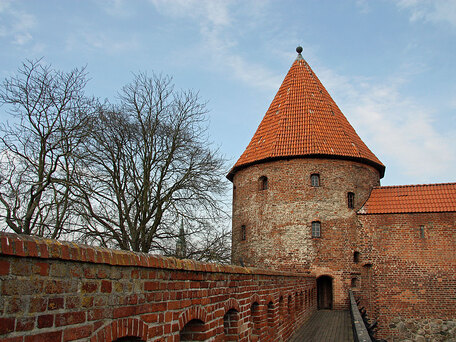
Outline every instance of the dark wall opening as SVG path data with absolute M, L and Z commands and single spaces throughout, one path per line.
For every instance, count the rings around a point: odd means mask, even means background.
M 204 341 L 207 339 L 205 325 L 202 321 L 197 319 L 193 319 L 186 324 L 180 333 L 180 341 Z
M 324 275 L 326 276 L 320 276 L 317 280 L 317 299 L 318 309 L 332 309 L 333 305 L 333 281 L 332 277 Z

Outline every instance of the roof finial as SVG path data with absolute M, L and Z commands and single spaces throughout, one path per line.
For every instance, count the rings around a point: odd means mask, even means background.
M 303 50 L 304 49 L 300 46 L 299 45 L 296 49 L 296 51 L 298 54 L 297 58 L 295 59 L 300 61 L 303 60 L 303 58 L 301 54 L 301 53 Z

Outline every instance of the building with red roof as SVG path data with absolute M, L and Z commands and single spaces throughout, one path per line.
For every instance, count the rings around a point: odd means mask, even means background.
M 233 213 L 232 262 L 237 264 L 307 272 L 317 277 L 318 305 L 320 309 L 348 309 L 348 290 L 352 289 L 368 310 L 370 317 L 378 320 L 379 336 L 391 339 L 422 336 L 436 341 L 441 335 L 436 327 L 433 333 L 425 330 L 430 319 L 456 322 L 456 201 L 456 183 L 395 186 L 379 186 L 386 167 L 363 142 L 301 54 L 302 48 L 298 47 L 297 56 L 246 149 L 226 176 L 233 182 Z
M 250 165 L 268 161 L 289 158 L 324 158 L 354 160 L 374 166 L 380 172 L 380 177 L 384 176 L 385 167 L 362 141 L 308 64 L 299 53 L 291 67 L 252 139 L 244 152 L 229 173 L 227 178 L 231 179 L 237 171 Z

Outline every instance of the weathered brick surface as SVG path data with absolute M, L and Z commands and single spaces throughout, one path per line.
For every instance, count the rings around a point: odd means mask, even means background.
M 358 294 L 371 315 L 379 320 L 379 334 L 391 340 L 414 338 L 419 335 L 426 336 L 427 340 L 438 341 L 448 339 L 451 332 L 456 339 L 456 329 L 451 330 L 452 322 L 447 328 L 430 328 L 430 324 L 436 325 L 436 319 L 442 324 L 442 320 L 456 321 L 456 212 L 447 213 L 428 213 L 359 215 L 362 228 L 359 235 L 361 286 Z M 424 226 L 424 237 L 421 236 L 420 226 Z
M 315 278 L 309 275 L 240 267 L 231 265 L 208 264 L 129 252 L 111 250 L 10 234 L 0 233 L 0 264 L 3 270 L 0 279 L 3 306 L 0 306 L 0 341 L 112 341 L 125 336 L 136 336 L 145 341 L 174 341 L 185 340 L 185 336 L 203 337 L 215 341 L 225 341 L 225 332 L 238 335 L 239 341 L 273 341 L 286 340 L 316 309 Z
M 456 213 L 452 212 L 366 215 L 357 212 L 369 197 L 373 187 L 379 185 L 379 175 L 376 169 L 354 161 L 330 159 L 296 158 L 259 163 L 235 172 L 233 182 L 233 263 L 272 268 L 279 270 L 307 272 L 316 277 L 326 275 L 332 278 L 333 309 L 348 309 L 348 289 L 352 288 L 367 309 L 370 317 L 378 320 L 379 337 L 395 340 L 410 338 L 437 340 L 453 337 L 452 323 L 456 318 Z M 311 221 L 321 221 L 321 238 L 311 238 Z M 347 192 L 355 193 L 354 209 L 349 209 L 347 203 Z M 312 187 L 310 177 L 316 173 L 320 175 L 320 187 Z M 267 176 L 267 189 L 261 189 L 259 180 Z M 435 327 L 438 319 L 449 323 L 442 324 L 441 329 Z M 429 327 L 430 322 L 434 322 L 434 328 Z M 245 240 L 243 236 L 243 226 L 245 226 Z M 421 226 L 425 228 L 421 238 Z
M 300 158 L 256 164 L 235 173 L 233 181 L 233 263 L 251 266 L 270 267 L 281 270 L 310 271 L 314 276 L 329 275 L 333 280 L 333 308 L 338 309 L 348 309 L 348 292 L 354 272 L 358 271 L 353 261 L 353 254 L 356 249 L 356 237 L 359 224 L 357 220 L 356 210 L 360 208 L 367 199 L 373 186 L 379 185 L 379 172 L 372 167 L 360 163 L 345 160 Z M 311 221 L 321 221 L 321 238 L 311 238 Z M 348 192 L 355 193 L 355 209 L 348 208 L 347 199 Z M 318 173 L 320 177 L 320 187 L 312 187 L 310 179 L 313 173 Z M 259 179 L 264 176 L 268 178 L 268 190 L 259 190 Z M 241 228 L 244 224 L 246 228 L 246 238 L 243 242 Z

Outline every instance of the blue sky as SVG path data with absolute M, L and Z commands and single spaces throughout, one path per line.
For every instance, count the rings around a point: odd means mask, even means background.
M 202 99 L 208 101 L 211 138 L 233 165 L 246 147 L 296 56 L 295 46 L 303 46 L 303 56 L 311 66 L 362 139 L 387 167 L 382 185 L 456 182 L 456 0 L 450 0 L 350 0 L 302 1 L 108 0 L 103 1 L 49 0 L 0 0 L 0 79 L 13 75 L 22 61 L 41 57 L 56 68 L 67 71 L 74 67 L 87 66 L 90 77 L 87 93 L 114 101 L 117 90 L 132 80 L 132 74 L 140 71 L 170 74 L 178 88 L 198 90 Z M 5 107 L 0 107 L 0 121 L 6 121 Z

